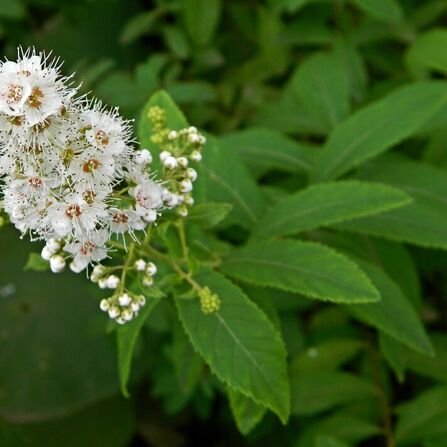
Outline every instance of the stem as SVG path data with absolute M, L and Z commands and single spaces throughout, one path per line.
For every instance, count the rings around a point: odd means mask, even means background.
M 392 423 L 392 411 L 387 397 L 382 385 L 380 375 L 379 362 L 376 352 L 372 346 L 370 341 L 369 334 L 366 334 L 366 349 L 371 371 L 372 379 L 378 391 L 378 398 L 382 413 L 384 434 L 387 447 L 397 447 L 394 439 Z
M 129 270 L 131 262 L 132 262 L 135 249 L 135 242 L 132 242 L 129 248 L 129 249 L 125 263 L 122 270 L 120 282 L 119 293 L 123 292 L 125 288 L 125 284 L 127 272 Z
M 189 257 L 189 252 L 188 247 L 186 242 L 186 238 L 184 226 L 184 223 L 182 219 L 179 219 L 176 224 L 179 234 L 181 244 L 182 248 L 183 258 L 187 261 Z

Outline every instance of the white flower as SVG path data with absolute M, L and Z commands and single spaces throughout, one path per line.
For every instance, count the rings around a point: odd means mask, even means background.
M 85 269 L 89 263 L 101 261 L 107 257 L 107 249 L 104 245 L 108 239 L 108 234 L 106 230 L 99 230 L 91 236 L 89 240 L 75 242 L 67 244 L 64 248 L 65 251 L 73 255 L 73 261 L 70 266 L 71 269 L 79 272 Z
M 143 165 L 150 164 L 152 161 L 152 156 L 148 149 L 143 149 L 141 150 L 136 152 L 134 155 L 135 162 L 139 165 Z
M 131 233 L 134 231 L 143 230 L 146 225 L 143 221 L 140 215 L 135 211 L 131 209 L 122 210 L 115 208 L 110 209 L 111 222 L 110 227 L 112 232 L 121 234 L 129 232 Z
M 147 180 L 139 184 L 134 188 L 133 195 L 136 201 L 136 211 L 139 215 L 143 216 L 147 210 L 153 210 L 161 208 L 163 204 L 163 188 L 157 183 L 151 180 Z

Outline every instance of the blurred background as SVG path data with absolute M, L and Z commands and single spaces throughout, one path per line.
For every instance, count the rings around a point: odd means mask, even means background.
M 421 31 L 447 23 L 447 1 L 401 0 L 402 10 L 381 12 L 368 7 L 368 1 L 318 0 L 76 0 L 0 0 L 0 54 L 15 59 L 17 46 L 34 46 L 39 50 L 51 50 L 64 61 L 65 74 L 76 72 L 84 92 L 92 91 L 107 104 L 119 107 L 126 117 L 136 119 L 151 93 L 160 88 L 166 89 L 183 110 L 191 123 L 209 132 L 224 135 L 247 126 L 263 126 L 293 137 L 299 135 L 301 142 L 312 145 L 322 142 L 331 129 L 307 113 L 295 90 L 295 69 L 308 55 L 322 49 L 332 49 L 349 64 L 351 76 L 351 108 L 355 109 L 407 81 L 423 76 L 416 65 L 414 71 L 405 69 L 405 50 Z M 120 397 L 116 366 L 115 339 L 107 334 L 105 317 L 97 310 L 98 297 L 85 278 L 68 273 L 59 275 L 24 270 L 31 250 L 38 251 L 39 246 L 19 239 L 12 228 L 0 231 L 0 447 L 109 447 L 132 446 L 179 447 L 205 444 L 213 446 L 262 445 L 294 445 L 306 421 L 293 421 L 285 428 L 272 416 L 268 416 L 254 434 L 245 440 L 236 430 L 227 401 L 218 395 L 219 384 L 207 373 L 187 392 L 180 390 L 171 363 L 172 356 L 184 356 L 186 375 L 195 360 L 189 351 L 175 351 L 166 330 L 172 315 L 168 307 L 159 306 L 145 329 L 134 369 L 133 383 L 139 383 L 130 400 Z M 298 328 L 293 323 L 287 326 L 285 337 L 292 352 L 299 352 L 302 341 Z M 436 145 L 443 131 L 435 136 L 426 158 L 442 165 L 447 163 Z M 262 166 L 248 166 L 258 178 L 264 172 Z M 365 437 L 374 436 L 374 427 L 362 426 Z

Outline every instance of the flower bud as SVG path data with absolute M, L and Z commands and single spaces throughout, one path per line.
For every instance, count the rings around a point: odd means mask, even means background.
M 169 157 L 173 156 L 172 155 L 169 151 L 162 151 L 159 155 L 160 160 L 163 162 Z
M 163 160 L 163 164 L 167 169 L 171 169 L 172 170 L 178 167 L 178 163 L 176 158 L 172 156 L 170 156 Z
M 133 319 L 133 312 L 130 310 L 127 309 L 122 312 L 121 316 L 125 321 L 129 321 Z
M 152 276 L 153 276 L 157 273 L 157 269 L 156 265 L 152 262 L 148 262 L 146 266 L 146 271 L 147 275 Z
M 120 305 L 120 306 L 125 307 L 129 305 L 132 301 L 131 297 L 126 293 L 124 293 L 118 297 L 118 301 Z
M 144 271 L 146 268 L 146 263 L 143 259 L 139 259 L 137 260 L 136 260 L 134 265 L 136 270 L 139 271 Z
M 107 287 L 107 279 L 105 278 L 103 278 L 98 281 L 98 286 L 102 289 L 106 289 Z
M 134 312 L 138 312 L 140 310 L 140 306 L 138 302 L 132 302 L 131 305 L 131 310 Z
M 177 160 L 178 164 L 183 167 L 186 168 L 188 165 L 188 160 L 187 158 L 182 156 L 183 157 L 178 157 Z
M 51 238 L 47 241 L 46 242 L 46 247 L 48 247 L 48 249 L 54 253 L 55 253 L 60 250 L 61 246 L 61 241 L 57 240 L 53 238 Z
M 118 287 L 120 280 L 118 276 L 114 275 L 110 275 L 106 280 L 106 284 L 107 288 L 111 289 L 115 289 Z
M 144 221 L 148 223 L 152 223 L 156 221 L 157 219 L 157 214 L 156 210 L 152 209 L 149 209 L 145 211 L 142 217 Z
M 189 196 L 185 196 L 184 201 L 185 204 L 189 206 L 192 206 L 194 204 L 194 200 L 193 197 L 188 195 Z
M 177 138 L 178 135 L 176 131 L 174 130 L 173 130 L 168 133 L 168 138 L 169 140 L 173 140 Z
M 184 217 L 188 216 L 188 209 L 184 206 L 183 206 L 177 209 L 179 210 L 177 210 L 178 214 L 182 217 Z
M 187 175 L 189 179 L 193 182 L 197 179 L 197 172 L 196 170 L 192 168 L 188 168 L 187 171 Z
M 148 149 L 143 149 L 135 153 L 134 156 L 135 161 L 138 165 L 142 165 L 149 164 L 152 162 L 152 156 Z
M 143 286 L 147 287 L 151 287 L 152 286 L 154 281 L 152 277 L 150 276 L 145 276 L 143 279 L 142 284 L 143 282 Z
M 117 318 L 120 314 L 120 310 L 115 306 L 111 306 L 108 311 L 109 317 L 113 319 Z
M 98 264 L 94 266 L 92 273 L 92 275 L 94 275 L 99 278 L 100 277 L 104 275 L 105 271 L 106 270 L 104 266 L 100 264 Z
M 180 181 L 180 191 L 184 193 L 188 193 L 192 191 L 193 187 L 191 180 L 187 179 Z
M 100 309 L 105 312 L 109 310 L 110 306 L 110 304 L 108 300 L 106 299 L 102 299 L 100 303 Z
M 41 252 L 41 256 L 44 260 L 49 261 L 50 259 L 54 254 L 55 253 L 46 246 L 44 246 Z
M 59 273 L 63 271 L 65 267 L 66 263 L 64 258 L 59 255 L 55 255 L 50 258 L 50 267 L 53 273 Z
M 200 162 L 202 160 L 202 156 L 200 152 L 198 151 L 193 151 L 190 156 L 191 160 L 198 162 Z

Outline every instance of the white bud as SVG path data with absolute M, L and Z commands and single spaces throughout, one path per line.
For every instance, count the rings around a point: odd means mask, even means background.
M 152 209 L 149 209 L 145 211 L 142 217 L 144 221 L 148 223 L 152 223 L 156 221 L 157 219 L 157 214 L 156 210 Z
M 186 207 L 183 207 L 179 208 L 177 212 L 178 212 L 178 213 L 181 217 L 185 217 L 188 216 L 188 209 Z
M 163 201 L 168 201 L 172 197 L 172 193 L 167 189 L 165 189 L 167 188 L 163 189 L 162 193 L 162 197 Z
M 196 127 L 192 126 L 188 128 L 188 132 L 191 134 L 196 134 L 198 131 Z
M 192 196 L 185 196 L 184 201 L 185 204 L 189 206 L 192 206 L 194 204 L 194 200 Z
M 178 167 L 178 163 L 176 158 L 172 156 L 170 156 L 163 160 L 163 164 L 167 169 L 171 169 L 172 170 Z
M 79 273 L 84 270 L 85 267 L 84 266 L 80 266 L 74 259 L 73 263 L 72 261 L 69 266 L 71 271 L 73 271 L 75 273 Z
M 131 305 L 131 310 L 134 312 L 138 312 L 140 310 L 140 306 L 138 302 L 132 302 Z
M 173 130 L 168 133 L 168 138 L 169 140 L 173 140 L 176 139 L 178 134 L 177 133 L 175 130 Z
M 133 312 L 127 309 L 122 312 L 121 316 L 125 321 L 129 321 L 132 320 L 133 316 Z
M 41 252 L 41 256 L 44 260 L 49 261 L 50 259 L 54 254 L 55 253 L 46 246 L 44 246 Z
M 100 303 L 100 309 L 105 312 L 109 310 L 110 306 L 110 304 L 108 300 L 106 299 L 102 299 Z
M 187 179 L 183 180 L 182 180 L 179 185 L 180 187 L 180 191 L 184 193 L 188 193 L 192 191 L 193 187 L 191 180 Z
M 203 135 L 199 135 L 199 142 L 202 146 L 203 145 L 206 143 L 206 139 Z
M 146 302 L 146 300 L 144 296 L 142 295 L 141 294 L 138 298 L 138 302 L 140 306 L 141 307 L 145 306 Z
M 55 255 L 50 258 L 50 267 L 53 273 L 59 273 L 63 271 L 65 267 L 66 263 L 64 258 L 59 255 Z
M 157 273 L 157 269 L 156 265 L 152 262 L 148 262 L 146 266 L 146 272 L 149 276 L 153 276 Z
M 92 272 L 92 277 L 93 275 L 99 278 L 100 277 L 104 274 L 106 269 L 105 268 L 103 265 L 99 264 L 95 265 Z
M 120 295 L 118 299 L 120 306 L 121 306 L 125 307 L 129 305 L 132 301 L 131 297 L 126 293 Z
M 115 289 L 118 287 L 120 280 L 118 276 L 114 275 L 110 275 L 106 280 L 106 284 L 107 288 L 111 289 Z
M 98 281 L 98 286 L 102 289 L 106 289 L 107 287 L 107 279 L 105 278 L 103 278 Z
M 120 310 L 115 306 L 113 306 L 108 309 L 108 313 L 110 318 L 113 319 L 117 318 L 120 314 Z
M 174 194 L 171 194 L 171 197 L 166 201 L 166 205 L 170 208 L 176 207 L 179 203 L 180 199 L 178 198 L 180 197 Z
M 147 287 L 151 287 L 152 286 L 154 281 L 152 277 L 150 276 L 145 276 L 143 279 L 142 284 L 143 282 L 143 286 Z
M 57 240 L 53 238 L 51 238 L 47 241 L 46 242 L 46 247 L 54 253 L 55 253 L 60 250 L 61 246 L 61 241 Z
M 188 165 L 188 160 L 187 158 L 182 156 L 183 157 L 178 157 L 177 160 L 178 164 L 183 167 L 186 168 Z
M 169 157 L 173 156 L 172 155 L 169 151 L 162 151 L 159 155 L 160 160 L 163 162 Z
M 139 271 L 144 271 L 146 267 L 146 263 L 143 259 L 139 259 L 137 260 L 136 260 L 134 265 L 136 270 Z
M 124 318 L 120 317 L 116 318 L 115 320 L 118 324 L 122 325 L 126 323 L 126 319 L 125 321 Z
M 192 168 L 188 168 L 187 171 L 187 175 L 189 179 L 193 182 L 197 179 L 197 172 L 196 170 Z
M 143 149 L 135 153 L 134 156 L 135 161 L 138 165 L 142 165 L 149 164 L 152 162 L 152 156 L 148 149 Z
M 200 152 L 198 151 L 193 151 L 190 156 L 191 160 L 198 162 L 200 162 L 202 160 L 202 156 Z

